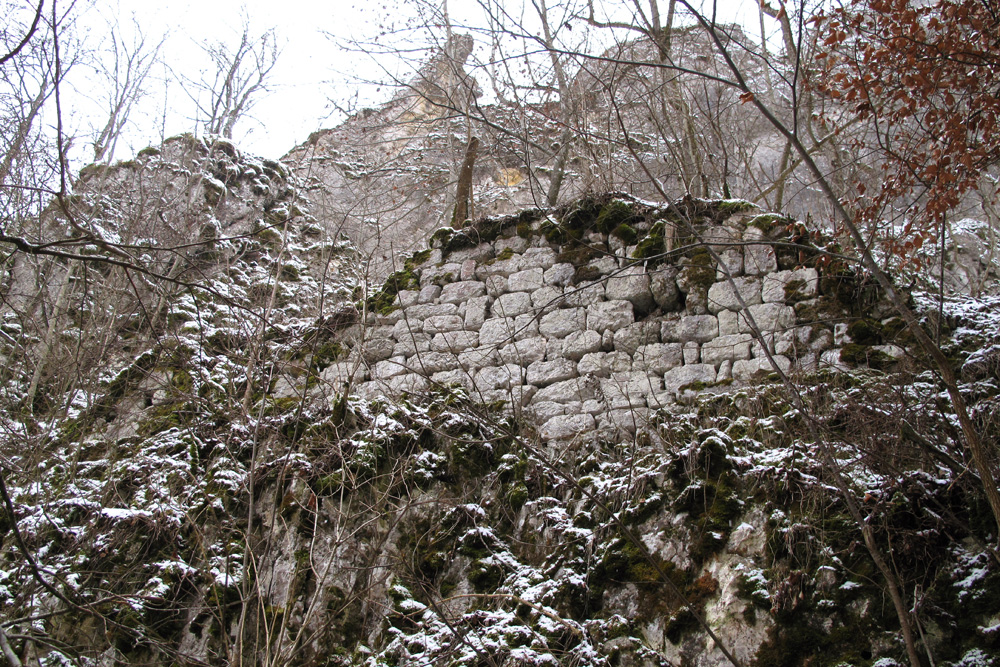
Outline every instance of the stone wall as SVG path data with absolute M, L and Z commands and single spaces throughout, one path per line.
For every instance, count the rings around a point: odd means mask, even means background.
M 459 385 L 487 404 L 501 401 L 535 423 L 543 440 L 560 440 L 593 433 L 635 433 L 655 410 L 690 401 L 699 393 L 750 382 L 774 372 L 763 345 L 781 370 L 795 374 L 877 360 L 883 366 L 903 356 L 902 348 L 884 344 L 881 335 L 853 342 L 850 333 L 885 329 L 876 300 L 862 305 L 871 312 L 857 314 L 861 291 L 855 278 L 839 269 L 835 276 L 814 260 L 822 253 L 797 251 L 793 257 L 783 256 L 792 221 L 754 214 L 745 202 L 697 202 L 703 210 L 685 220 L 670 252 L 661 222 L 677 216 L 677 208 L 657 207 L 628 200 L 605 199 L 592 203 L 590 226 L 574 209 L 510 218 L 456 234 L 438 233 L 430 251 L 418 254 L 370 304 L 381 308 L 351 332 L 356 345 L 350 358 L 326 368 L 323 378 L 368 396 L 421 392 L 433 384 Z M 604 233 L 599 218 L 613 205 L 627 221 Z

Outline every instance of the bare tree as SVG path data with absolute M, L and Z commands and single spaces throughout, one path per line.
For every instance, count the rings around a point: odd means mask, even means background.
M 265 31 L 258 36 L 251 33 L 249 20 L 245 17 L 238 44 L 234 46 L 223 42 L 206 42 L 200 45 L 212 66 L 197 80 L 182 75 L 182 79 L 190 88 L 184 90 L 196 105 L 198 116 L 198 123 L 206 133 L 231 139 L 236 122 L 249 115 L 259 96 L 268 90 L 268 78 L 276 63 L 280 53 L 274 29 Z
M 163 41 L 151 46 L 147 44 L 147 39 L 140 26 L 133 20 L 134 37 L 131 45 L 125 42 L 120 30 L 112 26 L 110 30 L 110 42 L 106 54 L 97 60 L 97 70 L 102 80 L 108 82 L 108 88 L 102 92 L 104 109 L 107 115 L 105 124 L 97 132 L 93 145 L 95 162 L 113 159 L 118 139 L 129 120 L 130 115 L 138 102 L 146 93 L 145 84 L 151 69 L 159 60 L 159 54 Z

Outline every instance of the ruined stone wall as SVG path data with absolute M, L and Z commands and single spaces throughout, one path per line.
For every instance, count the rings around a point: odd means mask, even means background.
M 904 351 L 874 335 L 853 343 L 849 332 L 884 330 L 877 303 L 869 301 L 865 317 L 858 317 L 858 287 L 853 277 L 817 269 L 814 253 L 783 253 L 792 221 L 748 212 L 746 203 L 703 202 L 707 211 L 693 219 L 675 251 L 668 252 L 662 221 L 675 213 L 635 203 L 614 201 L 592 205 L 590 226 L 579 220 L 578 209 L 538 215 L 534 220 L 512 218 L 456 235 L 439 234 L 428 251 L 417 255 L 369 305 L 381 309 L 352 332 L 357 344 L 352 358 L 332 365 L 323 373 L 326 381 L 350 385 L 367 397 L 421 392 L 435 383 L 460 386 L 484 402 L 501 401 L 535 422 L 543 440 L 561 440 L 594 433 L 617 435 L 637 432 L 655 410 L 691 401 L 697 393 L 749 382 L 774 372 L 760 341 L 751 334 L 754 322 L 778 367 L 794 374 L 869 362 L 894 363 Z M 604 233 L 598 219 L 613 205 L 629 220 Z M 709 246 L 729 271 L 722 270 L 708 251 Z

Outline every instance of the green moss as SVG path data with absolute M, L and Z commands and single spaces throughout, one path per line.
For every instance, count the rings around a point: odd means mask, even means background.
M 507 494 L 507 502 L 513 510 L 518 511 L 522 508 L 529 498 L 528 490 L 525 484 L 521 483 L 514 486 Z
M 702 287 L 707 290 L 716 282 L 716 268 L 711 255 L 705 247 L 695 247 L 687 252 L 682 264 L 682 271 L 685 275 L 686 281 L 690 284 Z
M 432 251 L 429 248 L 422 251 L 415 252 L 410 258 L 404 261 L 404 268 L 412 271 L 427 261 L 430 257 Z
M 882 327 L 881 323 L 871 319 L 866 318 L 853 321 L 848 325 L 847 332 L 854 343 L 861 345 L 880 345 L 883 341 Z
M 315 372 L 321 372 L 335 362 L 345 357 L 348 353 L 348 349 L 336 341 L 327 341 L 317 346 L 311 357 L 310 366 Z
M 774 213 L 766 213 L 754 217 L 747 221 L 747 226 L 756 228 L 768 235 L 777 228 L 787 225 L 795 221 L 794 219 Z
M 178 428 L 187 424 L 197 411 L 191 408 L 186 401 L 176 401 L 162 404 L 151 408 L 146 411 L 138 422 L 136 431 L 139 436 L 145 438 L 168 430 L 172 428 Z
M 193 388 L 193 379 L 190 373 L 185 370 L 177 370 L 172 373 L 170 383 L 174 390 L 181 393 L 190 393 Z
M 602 277 L 602 273 L 598 268 L 591 265 L 580 266 L 576 269 L 572 281 L 573 286 L 586 282 L 595 281 Z
M 596 248 L 587 245 L 579 244 L 571 248 L 563 250 L 556 255 L 556 263 L 569 263 L 579 267 L 589 262 L 602 256 L 602 252 Z
M 844 318 L 846 314 L 844 307 L 835 299 L 824 296 L 806 301 L 795 303 L 793 307 L 795 311 L 797 321 L 802 322 L 831 324 Z
M 634 245 L 638 237 L 638 232 L 630 224 L 622 223 L 612 230 L 611 235 L 621 240 L 626 245 Z
M 633 258 L 638 259 L 649 259 L 657 257 L 666 252 L 665 239 L 665 224 L 663 220 L 656 221 L 645 237 L 638 242 L 637 247 L 633 254 Z
M 368 310 L 377 314 L 387 314 L 394 310 L 396 297 L 401 290 L 419 289 L 419 277 L 410 269 L 405 268 L 389 276 L 383 285 L 382 289 L 368 299 L 367 304 Z
M 661 569 L 677 584 L 675 573 L 683 577 L 672 563 L 652 556 L 653 562 L 637 547 L 631 542 L 623 538 L 618 538 L 608 546 L 602 559 L 595 570 L 595 585 L 606 585 L 607 581 L 618 583 L 634 583 L 647 590 L 658 587 L 664 583 L 657 569 Z
M 497 255 L 495 259 L 498 261 L 504 261 L 509 259 L 514 256 L 514 252 L 512 248 L 507 247 Z
M 282 243 L 282 238 L 280 233 L 270 226 L 266 226 L 258 222 L 255 224 L 251 233 L 254 238 L 263 244 L 275 249 L 281 248 Z
M 561 217 L 561 225 L 569 236 L 577 239 L 582 238 L 584 232 L 594 227 L 604 205 L 600 198 L 589 196 L 576 201 L 567 208 Z
M 470 564 L 467 579 L 477 593 L 486 594 L 494 592 L 502 582 L 504 578 L 504 571 L 499 565 L 493 562 L 487 563 L 477 559 Z
M 161 150 L 156 147 L 150 146 L 140 150 L 137 154 L 137 158 L 148 158 L 157 156 L 161 155 Z
M 786 283 L 784 289 L 785 302 L 798 301 L 807 297 L 803 292 L 807 285 L 805 280 L 795 279 Z
M 716 203 L 715 218 L 720 222 L 735 214 L 752 211 L 759 208 L 752 203 L 745 200 L 734 199 L 720 200 Z
M 841 350 L 841 360 L 855 365 L 866 365 L 870 368 L 877 370 L 888 370 L 896 363 L 895 359 L 886 353 L 876 350 L 869 346 L 856 343 L 852 343 L 844 346 Z
M 633 211 L 633 206 L 623 200 L 612 200 L 602 207 L 597 215 L 595 222 L 595 226 L 596 230 L 603 234 L 609 234 L 618 228 L 622 226 L 628 227 L 628 223 L 633 221 L 637 217 Z

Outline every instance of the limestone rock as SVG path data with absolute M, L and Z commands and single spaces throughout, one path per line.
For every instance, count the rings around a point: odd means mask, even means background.
M 680 292 L 677 287 L 676 280 L 678 269 L 672 266 L 658 268 L 650 274 L 650 289 L 656 304 L 665 312 L 675 310 L 679 305 Z
M 753 276 L 757 276 L 777 271 L 778 267 L 776 254 L 772 246 L 767 243 L 763 232 L 755 227 L 748 227 L 744 233 L 744 242 L 748 244 L 744 249 L 744 273 Z
M 614 349 L 632 355 L 641 346 L 660 342 L 660 323 L 656 321 L 638 322 L 628 325 L 614 333 Z
M 686 365 L 669 370 L 664 376 L 664 387 L 666 391 L 675 393 L 682 388 L 692 384 L 699 383 L 711 384 L 715 382 L 717 377 L 717 372 L 712 364 L 701 364 Z
M 764 303 L 747 308 L 747 310 L 753 318 L 761 333 L 770 333 L 787 330 L 794 326 L 796 321 L 794 309 L 790 306 L 774 303 Z M 740 333 L 750 333 L 752 330 L 747 319 L 738 315 L 738 325 Z
M 816 296 L 818 289 L 818 272 L 812 268 L 804 268 L 792 271 L 784 271 L 768 274 L 763 277 L 762 298 L 764 302 L 773 303 L 786 303 L 790 301 L 797 301 L 811 298 Z
M 603 334 L 607 330 L 615 331 L 634 322 L 633 306 L 630 301 L 620 300 L 594 303 L 587 307 L 586 328 Z
M 666 342 L 687 342 L 691 341 L 699 343 L 707 342 L 719 335 L 719 328 L 718 319 L 713 315 L 689 315 L 663 321 L 661 327 L 661 341 Z
M 528 248 L 523 252 L 522 259 L 522 265 L 524 269 L 540 268 L 544 271 L 553 267 L 556 262 L 556 253 L 550 248 Z
M 563 341 L 560 351 L 561 356 L 572 361 L 578 361 L 586 354 L 599 351 L 602 337 L 596 331 L 588 330 L 570 332 Z
M 527 368 L 527 382 L 541 388 L 555 383 L 577 377 L 577 365 L 568 359 L 556 359 L 549 361 L 534 361 Z
M 457 353 L 478 346 L 479 333 L 461 330 L 456 331 L 451 331 L 435 335 L 431 341 L 430 348 L 432 351 Z
M 491 310 L 493 317 L 513 317 L 532 311 L 532 303 L 530 294 L 525 292 L 512 292 L 499 296 L 492 305 Z
M 718 366 L 724 361 L 746 360 L 751 358 L 751 347 L 752 337 L 748 334 L 737 334 L 733 335 L 720 336 L 701 345 L 701 362 Z
M 552 417 L 540 428 L 539 433 L 543 440 L 551 440 L 555 441 L 571 439 L 588 434 L 593 434 L 596 428 L 596 423 L 593 416 L 589 414 L 577 414 L 575 415 L 564 415 Z
M 482 296 L 469 299 L 466 304 L 465 317 L 465 327 L 467 330 L 478 331 L 487 318 L 490 301 L 490 297 L 486 296 Z
M 642 313 L 647 313 L 653 309 L 655 302 L 651 287 L 650 276 L 642 266 L 633 266 L 613 273 L 608 277 L 605 287 L 605 296 L 609 301 L 618 300 L 625 300 L 631 302 L 637 312 Z
M 761 287 L 761 282 L 759 278 L 749 277 L 741 277 L 732 279 L 732 284 L 727 280 L 714 283 L 708 290 L 708 309 L 710 313 L 716 314 L 723 310 L 739 311 L 743 308 L 737 296 L 737 292 L 746 306 L 760 304 L 762 300 Z
M 461 304 L 466 302 L 472 298 L 484 296 L 486 293 L 486 286 L 483 282 L 473 281 L 463 281 L 445 285 L 441 290 L 439 300 L 442 303 L 448 303 Z
M 638 347 L 633 356 L 632 369 L 649 373 L 660 375 L 671 369 L 682 365 L 683 361 L 681 343 L 655 343 Z
M 506 363 L 517 364 L 521 366 L 527 366 L 533 363 L 544 359 L 547 347 L 547 340 L 542 337 L 535 337 L 516 341 L 504 346 L 499 350 L 500 358 Z
M 422 304 L 427 304 L 435 302 L 442 292 L 442 287 L 435 284 L 430 284 L 421 288 L 418 294 L 417 303 Z
M 538 324 L 539 333 L 545 336 L 553 338 L 564 338 L 574 332 L 584 330 L 586 321 L 586 311 L 581 308 L 570 308 L 553 311 L 542 316 Z
M 553 401 L 561 403 L 567 403 L 573 401 L 584 401 L 597 398 L 598 384 L 595 379 L 579 377 L 555 383 L 538 391 L 535 395 L 533 400 L 540 401 Z
M 575 274 L 575 267 L 569 263 L 559 263 L 554 265 L 543 273 L 543 280 L 546 285 L 560 286 L 565 287 L 570 285 Z
M 578 372 L 582 375 L 592 375 L 599 378 L 608 377 L 613 373 L 630 371 L 632 367 L 632 358 L 623 352 L 613 351 L 611 352 L 597 352 L 585 354 L 577 364 Z
M 533 268 L 517 272 L 508 276 L 508 290 L 511 292 L 531 292 L 539 288 L 544 284 L 543 277 L 544 270 L 540 268 Z
M 464 319 L 458 315 L 438 315 L 429 317 L 424 320 L 423 332 L 432 335 L 447 332 L 459 331 L 464 329 Z

